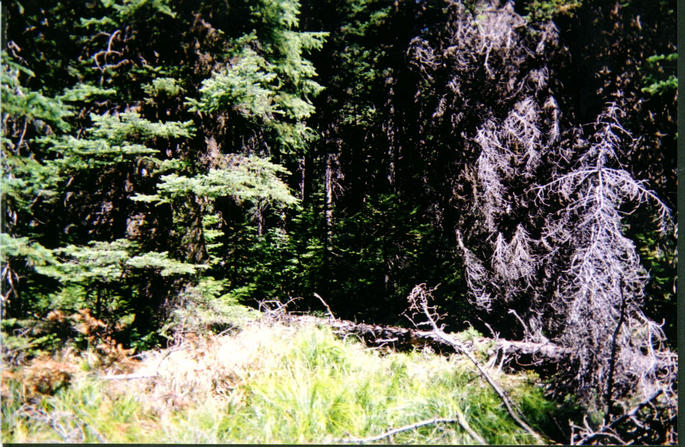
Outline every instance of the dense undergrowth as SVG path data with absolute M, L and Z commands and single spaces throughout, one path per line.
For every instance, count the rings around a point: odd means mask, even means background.
M 489 444 L 529 444 L 535 440 L 510 418 L 498 397 L 464 358 L 455 355 L 448 357 L 425 351 L 401 353 L 368 348 L 352 337 L 340 339 L 327 328 L 311 324 L 272 322 L 263 319 L 248 321 L 226 333 L 204 336 L 186 332 L 171 348 L 147 351 L 108 365 L 93 351 L 78 352 L 68 347 L 51 356 L 36 357 L 21 368 L 3 371 L 2 396 L 2 430 L 4 442 L 73 442 L 332 443 L 378 435 L 390 429 L 432 418 L 455 418 L 460 412 L 469 427 Z M 537 431 L 558 437 L 556 418 L 564 417 L 556 405 L 544 398 L 540 379 L 529 373 L 506 374 L 495 369 L 489 371 L 502 384 Z M 471 444 L 476 442 L 458 422 L 434 424 L 401 433 L 378 442 L 434 444 Z M 118 379 L 110 379 L 113 374 L 127 372 Z

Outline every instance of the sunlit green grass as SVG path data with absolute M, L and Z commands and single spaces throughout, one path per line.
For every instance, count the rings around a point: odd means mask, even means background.
M 460 410 L 470 426 L 489 443 L 528 444 L 536 441 L 513 422 L 495 394 L 467 362 L 456 356 L 448 358 L 425 352 L 393 353 L 369 349 L 351 339 L 342 341 L 325 328 L 306 326 L 293 330 L 278 330 L 265 326 L 251 330 L 260 337 L 249 364 L 233 365 L 240 380 L 228 393 L 201 393 L 191 399 L 191 404 L 164 408 L 165 397 L 151 393 L 142 381 L 118 382 L 101 380 L 91 373 L 75 378 L 70 386 L 38 401 L 24 403 L 20 387 L 13 385 L 10 398 L 2 401 L 2 429 L 4 442 L 20 441 L 231 443 L 336 443 L 345 439 L 371 437 L 393 428 L 432 418 L 452 418 Z M 530 376 L 493 373 L 523 410 L 528 420 L 539 428 L 548 425 L 553 406 L 542 397 L 541 388 L 532 383 Z M 378 442 L 472 444 L 477 442 L 456 423 L 442 423 L 401 433 Z M 216 367 L 223 357 L 202 353 L 203 358 L 211 358 L 207 371 Z M 229 349 L 233 339 L 225 338 L 221 349 Z M 235 344 L 235 349 L 246 349 L 244 344 Z M 161 400 L 156 406 L 149 403 L 153 399 Z

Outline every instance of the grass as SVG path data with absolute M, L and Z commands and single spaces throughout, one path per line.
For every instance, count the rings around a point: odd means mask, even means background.
M 68 385 L 58 389 L 52 394 L 29 394 L 18 378 L 3 380 L 2 433 L 4 442 L 56 442 L 257 443 L 336 443 L 343 439 L 370 437 L 400 426 L 438 417 L 451 418 L 459 410 L 473 429 L 490 444 L 530 444 L 535 440 L 513 422 L 494 393 L 465 360 L 457 356 L 445 357 L 426 352 L 399 353 L 369 349 L 353 339 L 340 340 L 328 329 L 311 325 L 289 326 L 278 324 L 251 323 L 238 333 L 204 338 L 188 338 L 172 349 L 147 352 L 133 370 L 140 374 L 156 374 L 153 378 L 129 380 L 102 380 L 102 371 L 75 370 Z M 530 422 L 541 429 L 549 423 L 554 407 L 545 399 L 533 376 L 524 374 L 506 375 L 493 370 L 492 374 L 510 393 Z M 380 443 L 469 444 L 476 443 L 457 423 L 426 426 L 385 439 Z

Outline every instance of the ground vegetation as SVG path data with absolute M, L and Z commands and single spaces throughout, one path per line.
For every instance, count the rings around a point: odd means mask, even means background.
M 553 405 L 569 419 L 526 420 L 524 391 L 509 398 L 492 379 L 493 399 L 508 408 L 509 434 L 496 433 L 460 409 L 396 413 L 374 422 L 361 416 L 399 390 L 369 391 L 369 408 L 355 408 L 345 393 L 304 426 L 275 426 L 265 413 L 263 436 L 249 432 L 249 416 L 288 394 L 268 378 L 281 364 L 235 386 L 252 402 L 221 400 L 221 411 L 233 408 L 247 425 L 230 428 L 226 418 L 215 420 L 196 439 L 268 442 L 332 442 L 336 440 L 469 442 L 672 443 L 677 441 L 676 269 L 677 265 L 676 152 L 677 49 L 674 1 L 580 0 L 287 0 L 227 1 L 109 0 L 46 2 L 31 0 L 2 4 L 2 62 L 0 72 L 2 148 L 0 317 L 2 321 L 3 361 L 11 377 L 3 378 L 3 424 L 26 401 L 41 422 L 33 428 L 19 414 L 11 439 L 51 439 L 50 426 L 65 440 L 119 440 L 88 412 L 59 419 L 92 392 L 131 415 L 153 414 L 128 397 L 110 397 L 109 379 L 82 380 L 74 365 L 112 375 L 134 356 L 152 355 L 196 336 L 213 346 L 230 339 L 211 335 L 265 330 L 314 314 L 320 318 L 302 331 L 341 355 L 337 368 L 364 369 L 347 356 L 363 350 L 332 339 L 326 325 L 342 336 L 354 334 L 380 349 L 428 349 L 470 358 L 486 387 L 496 365 L 511 374 L 531 364 L 546 393 L 539 406 Z M 297 417 L 299 405 L 318 406 L 335 368 L 306 397 L 283 401 Z M 478 355 L 476 345 L 455 342 L 454 333 L 479 332 L 491 345 Z M 233 396 L 232 380 L 221 375 L 206 393 Z M 439 375 L 453 367 L 443 365 L 425 373 Z M 405 380 L 420 388 L 424 382 L 413 376 Z M 414 353 L 398 362 L 419 361 Z

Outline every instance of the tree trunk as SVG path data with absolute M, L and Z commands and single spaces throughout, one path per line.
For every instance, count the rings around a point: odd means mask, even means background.
M 333 204 L 333 160 L 334 154 L 329 153 L 326 155 L 325 186 L 325 211 L 326 233 L 326 241 L 327 251 L 332 236 Z
M 553 372 L 562 366 L 570 367 L 575 359 L 574 353 L 571 349 L 549 342 L 542 343 L 506 340 L 498 338 L 479 337 L 463 341 L 463 345 L 470 350 L 484 351 L 486 355 L 490 356 L 490 362 L 498 361 L 500 367 L 505 366 L 517 369 L 534 367 L 538 370 Z M 382 347 L 387 347 L 398 350 L 408 350 L 428 347 L 439 353 L 455 353 L 454 347 L 440 338 L 432 331 L 425 331 L 406 328 L 358 323 L 346 320 L 321 318 L 310 316 L 296 316 L 290 315 L 289 320 L 295 322 L 323 324 L 330 326 L 337 334 L 343 336 L 355 335 L 369 346 Z M 660 361 L 657 365 L 658 369 L 670 368 L 671 364 L 666 361 Z

